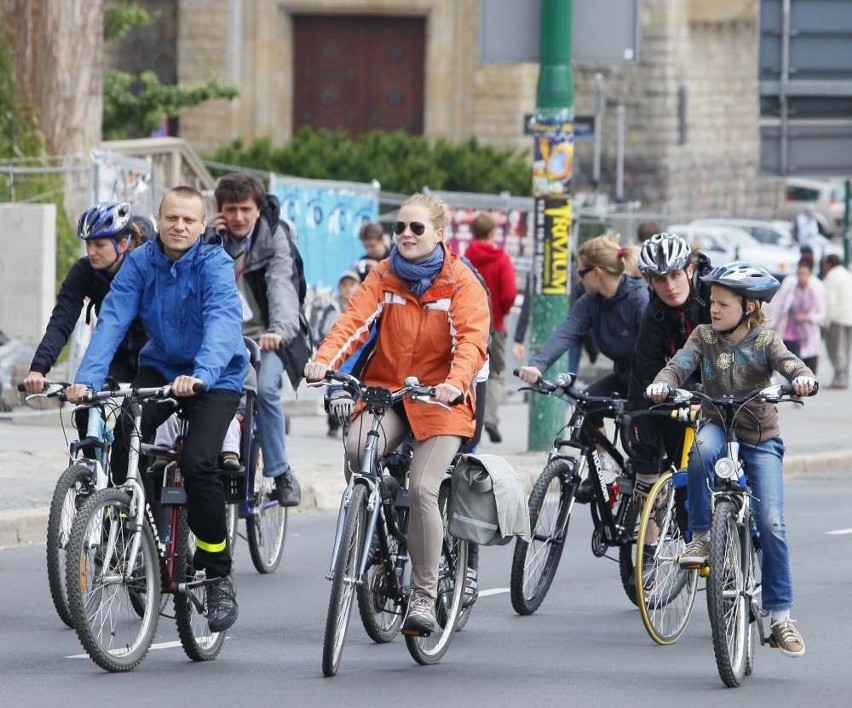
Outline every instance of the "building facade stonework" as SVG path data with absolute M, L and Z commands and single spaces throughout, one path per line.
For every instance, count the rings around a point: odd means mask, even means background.
M 639 59 L 635 63 L 618 65 L 575 65 L 575 113 L 593 113 L 595 73 L 604 74 L 608 107 L 603 124 L 602 188 L 612 191 L 615 180 L 616 105 L 622 103 L 626 108 L 625 199 L 639 201 L 649 210 L 665 208 L 673 221 L 712 215 L 770 215 L 777 201 L 777 181 L 759 179 L 757 56 L 758 52 L 758 0 L 641 0 Z M 535 109 L 538 64 L 479 64 L 479 0 L 178 0 L 177 79 L 184 84 L 215 78 L 238 85 L 241 97 L 233 102 L 215 101 L 183 112 L 180 119 L 181 135 L 203 152 L 238 138 L 245 144 L 262 137 L 281 145 L 293 134 L 293 16 L 301 14 L 425 17 L 423 132 L 425 136 L 460 141 L 473 137 L 494 146 L 531 152 L 532 139 L 522 133 L 522 115 Z M 582 187 L 591 174 L 592 144 L 582 141 L 576 148 L 577 187 Z

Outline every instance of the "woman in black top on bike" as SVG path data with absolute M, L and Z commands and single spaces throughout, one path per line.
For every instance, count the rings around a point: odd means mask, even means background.
M 87 209 L 80 216 L 77 227 L 77 236 L 85 242 L 86 255 L 73 265 L 62 284 L 49 322 L 31 363 L 29 372 L 23 383 L 29 393 L 39 393 L 44 389 L 45 376 L 56 362 L 62 349 L 67 343 L 83 309 L 86 299 L 90 301 L 86 318 L 88 324 L 92 307 L 98 315 L 102 303 L 109 291 L 113 280 L 128 253 L 141 242 L 143 234 L 139 224 L 134 220 L 129 203 L 103 202 Z M 130 381 L 135 377 L 139 351 L 148 339 L 140 320 L 135 320 L 117 351 L 110 366 L 109 375 L 117 381 Z
M 711 264 L 706 256 L 693 251 L 685 238 L 673 233 L 657 233 L 643 243 L 638 260 L 638 267 L 648 281 L 652 290 L 648 305 L 643 315 L 634 349 L 629 394 L 631 410 L 641 410 L 649 407 L 643 393 L 657 373 L 684 344 L 695 326 L 710 323 L 710 285 L 699 279 L 711 271 Z M 660 472 L 665 460 L 679 462 L 681 455 L 683 424 L 660 418 L 638 418 L 636 429 L 633 464 L 637 474 L 637 485 L 640 491 L 648 491 Z M 695 376 L 692 383 L 698 383 Z

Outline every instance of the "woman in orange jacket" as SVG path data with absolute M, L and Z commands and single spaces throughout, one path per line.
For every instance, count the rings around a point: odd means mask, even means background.
M 416 441 L 410 469 L 408 545 L 412 561 L 413 595 L 404 629 L 428 633 L 436 628 L 435 605 L 443 526 L 437 502 L 441 479 L 463 439 L 474 434 L 475 376 L 485 363 L 490 321 L 488 295 L 469 267 L 448 250 L 444 242 L 448 218 L 446 203 L 435 197 L 415 193 L 402 204 L 394 228 L 396 247 L 389 258 L 376 265 L 350 301 L 347 311 L 340 316 L 304 372 L 308 381 L 321 381 L 327 370 L 339 368 L 368 338 L 372 324 L 379 323 L 375 345 L 360 374 L 361 382 L 394 390 L 402 387 L 407 376 L 416 376 L 422 384 L 435 386 L 435 399 L 446 404 L 462 398 L 461 404 L 448 408 L 405 400 L 403 406 L 389 411 L 384 418 L 380 454 L 396 448 L 411 431 Z M 361 419 L 358 411 L 352 416 L 354 403 L 347 393 L 339 391 L 330 399 L 330 412 L 350 422 L 345 444 L 346 477 L 360 468 L 360 460 L 370 423 Z

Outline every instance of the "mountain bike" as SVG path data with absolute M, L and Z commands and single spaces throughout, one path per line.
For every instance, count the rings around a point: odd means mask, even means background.
M 112 438 L 112 431 L 105 421 L 110 412 L 112 393 L 108 392 L 98 396 L 92 403 L 75 407 L 72 415 L 87 411 L 87 428 L 84 438 L 69 443 L 69 465 L 59 476 L 52 495 L 48 518 L 46 541 L 46 562 L 50 595 L 58 617 L 69 627 L 74 627 L 68 604 L 65 582 L 66 562 L 66 548 L 74 518 L 82 505 L 94 492 L 107 487 L 110 479 L 109 454 Z M 62 403 L 66 402 L 64 391 L 71 384 L 63 383 L 45 382 L 43 393 L 31 394 L 28 399 L 35 397 L 55 398 Z M 18 384 L 17 389 L 22 392 L 27 391 L 23 384 Z
M 748 485 L 748 472 L 740 455 L 740 445 L 736 437 L 737 418 L 751 401 L 757 400 L 774 404 L 790 401 L 801 404 L 790 385 L 780 384 L 753 391 L 743 397 L 728 396 L 713 398 L 701 392 L 675 389 L 669 399 L 678 404 L 700 402 L 714 407 L 722 420 L 727 440 L 725 454 L 714 463 L 715 483 L 712 489 L 712 517 L 710 533 L 709 573 L 707 577 L 707 601 L 717 669 L 724 684 L 729 687 L 739 686 L 743 677 L 754 672 L 757 645 L 772 644 L 764 628 L 765 613 L 761 607 L 761 544 L 752 509 L 752 502 L 759 502 Z
M 287 508 L 280 506 L 274 492 L 274 478 L 263 476 L 263 462 L 257 421 L 258 409 L 258 393 L 252 388 L 244 388 L 245 407 L 240 424 L 241 432 L 240 459 L 244 462 L 239 470 L 232 472 L 222 471 L 222 477 L 225 488 L 228 537 L 232 554 L 238 535 L 238 519 L 245 519 L 246 535 L 252 562 L 258 573 L 267 574 L 275 572 L 282 558 L 286 534 L 288 517 Z M 255 341 L 244 338 L 250 357 L 250 363 L 257 369 L 260 364 L 260 351 Z
M 358 596 L 362 621 L 374 641 L 390 641 L 402 626 L 412 590 L 405 584 L 410 568 L 405 532 L 408 516 L 407 490 L 404 476 L 383 475 L 378 449 L 379 432 L 384 414 L 395 404 L 407 397 L 425 404 L 434 404 L 433 387 L 420 385 L 416 378 L 409 377 L 402 388 L 395 391 L 363 385 L 354 377 L 330 370 L 326 375 L 326 382 L 337 382 L 365 405 L 367 414 L 372 418 L 360 471 L 351 476 L 339 509 L 328 579 L 332 584 L 324 637 L 322 668 L 325 676 L 334 676 L 339 669 L 354 598 Z M 447 513 L 451 476 L 445 475 L 439 491 L 439 505 L 444 521 L 444 536 L 439 566 L 436 605 L 437 629 L 429 635 L 404 634 L 409 653 L 419 664 L 435 664 L 445 655 L 453 636 L 462 610 L 467 564 L 468 544 L 449 535 Z
M 688 528 L 686 512 L 686 467 L 689 453 L 695 438 L 695 427 L 699 412 L 687 406 L 661 410 L 658 406 L 649 410 L 636 412 L 630 416 L 633 421 L 641 417 L 662 417 L 679 421 L 684 424 L 684 436 L 679 466 L 663 473 L 651 487 L 643 504 L 636 539 L 636 568 L 642 568 L 642 573 L 635 573 L 636 597 L 644 627 L 654 642 L 663 645 L 672 644 L 683 634 L 691 617 L 698 583 L 699 570 L 681 568 L 678 561 L 686 544 L 691 538 Z M 627 454 L 633 458 L 631 435 L 624 435 Z
M 510 595 L 513 608 L 519 615 L 533 614 L 542 603 L 555 576 L 563 552 L 576 493 L 587 467 L 594 494 L 589 504 L 594 526 L 591 542 L 592 553 L 597 557 L 605 557 L 609 548 L 617 548 L 622 586 L 631 602 L 636 603 L 633 550 L 639 509 L 633 494 L 635 478 L 630 461 L 615 446 L 626 409 L 627 399 L 592 396 L 572 390 L 573 378 L 561 374 L 554 383 L 541 379 L 534 385 L 520 388 L 544 395 L 552 395 L 575 404 L 569 423 L 558 431 L 546 464 L 532 490 L 529 500 L 531 541 L 518 539 L 515 546 L 510 577 Z M 594 415 L 615 419 L 615 432 L 612 440 L 599 430 L 588 416 Z M 607 482 L 599 449 L 604 451 L 615 463 L 618 475 L 615 482 Z
M 102 668 L 111 672 L 131 671 L 143 660 L 154 638 L 161 609 L 161 594 L 172 594 L 178 634 L 185 652 L 194 661 L 208 661 L 217 657 L 224 643 L 225 634 L 211 632 L 205 616 L 206 586 L 215 581 L 193 567 L 194 539 L 187 522 L 187 498 L 179 463 L 185 425 L 172 448 L 143 444 L 140 434 L 142 403 L 149 401 L 171 401 L 171 385 L 160 387 L 111 391 L 111 396 L 124 399 L 134 422 L 130 437 L 127 478 L 123 484 L 95 492 L 84 504 L 75 518 L 67 547 L 66 578 L 69 607 L 76 632 L 86 652 Z M 149 501 L 145 481 L 139 477 L 139 454 L 168 458 L 156 499 Z M 91 392 L 84 399 L 88 404 L 104 392 Z

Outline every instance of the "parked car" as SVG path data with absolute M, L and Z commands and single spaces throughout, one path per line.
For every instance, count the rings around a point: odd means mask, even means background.
M 798 248 L 792 233 L 792 222 L 777 220 L 768 221 L 732 218 L 694 220 L 691 224 L 704 225 L 711 224 L 734 227 L 744 230 L 760 242 L 765 244 L 789 248 Z M 813 245 L 815 261 L 819 264 L 826 255 L 833 254 L 843 257 L 843 249 L 842 245 L 819 234 L 814 240 Z
M 670 225 L 666 231 L 676 233 L 687 239 L 693 248 L 705 253 L 714 265 L 719 265 L 736 260 L 744 260 L 760 264 L 777 277 L 783 277 L 795 271 L 800 255 L 797 248 L 763 244 L 741 229 L 723 225 L 690 223 Z
M 843 181 L 835 180 L 825 180 L 790 177 L 785 180 L 785 197 L 778 211 L 778 216 L 784 219 L 793 220 L 798 214 L 802 213 L 808 204 L 814 204 L 817 218 L 828 235 L 837 234 L 842 223 L 845 207 L 844 201 L 845 197 Z

